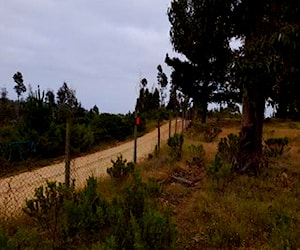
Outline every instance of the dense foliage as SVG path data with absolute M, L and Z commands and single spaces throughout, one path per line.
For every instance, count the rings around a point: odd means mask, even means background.
M 85 110 L 77 99 L 75 91 L 69 88 L 65 82 L 56 94 L 50 90 L 46 92 L 41 90 L 39 87 L 36 91 L 30 90 L 26 98 L 21 97 L 26 93 L 26 88 L 24 83 L 22 74 L 18 72 L 13 76 L 16 83 L 15 89 L 18 97 L 17 101 L 8 99 L 6 90 L 3 88 L 0 100 L 0 161 L 2 166 L 8 163 L 30 159 L 43 159 L 61 156 L 65 153 L 66 119 L 68 116 L 71 120 L 71 154 L 76 154 L 83 153 L 105 144 L 124 140 L 133 134 L 133 130 L 134 118 L 133 114 L 129 113 L 125 115 L 117 114 L 100 113 L 98 107 L 96 106 L 89 110 Z M 139 126 L 139 132 L 145 131 L 145 126 Z
M 32 220 L 33 224 L 32 229 L 18 229 L 13 233 L 8 233 L 0 227 L 0 248 L 11 249 L 175 249 L 176 230 L 175 225 L 167 212 L 158 208 L 155 201 L 155 192 L 153 188 L 157 183 L 154 184 L 153 180 L 146 183 L 142 181 L 138 173 L 135 173 L 132 181 L 120 187 L 119 194 L 115 194 L 109 199 L 105 198 L 98 190 L 98 184 L 96 178 L 89 178 L 86 185 L 82 191 L 76 191 L 72 188 L 66 188 L 66 186 L 55 182 L 48 182 L 45 187 L 41 186 L 36 189 L 34 198 L 27 201 L 24 211 Z
M 166 63 L 173 68 L 172 82 L 193 100 L 194 104 L 199 106 L 202 113 L 202 121 L 206 122 L 207 104 L 213 101 L 216 93 L 218 102 L 231 101 L 235 95 L 227 95 L 229 86 L 229 92 L 242 95 L 243 110 L 237 171 L 242 172 L 258 172 L 262 150 L 262 131 L 265 106 L 267 99 L 273 106 L 278 108 L 278 116 L 283 117 L 290 115 L 294 118 L 300 117 L 298 109 L 299 97 L 294 95 L 286 96 L 290 93 L 297 90 L 296 83 L 299 79 L 299 58 L 300 38 L 299 2 L 281 1 L 274 0 L 254 1 L 244 0 L 240 1 L 234 0 L 203 1 L 173 0 L 168 11 L 169 20 L 171 24 L 170 37 L 174 49 L 185 56 L 186 60 L 166 57 Z M 237 38 L 240 42 L 240 48 L 234 50 L 230 48 L 230 42 Z

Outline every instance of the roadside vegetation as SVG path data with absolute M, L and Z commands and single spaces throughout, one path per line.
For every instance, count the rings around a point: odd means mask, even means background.
M 75 155 L 89 152 L 105 143 L 125 140 L 132 134 L 134 125 L 138 121 L 140 133 L 147 131 L 147 123 L 157 127 L 157 144 L 147 161 L 137 164 L 128 163 L 122 156 L 112 160 L 112 166 L 107 172 L 111 178 L 100 179 L 90 178 L 84 189 L 67 188 L 64 184 L 48 182 L 46 187 L 37 187 L 35 198 L 24 204 L 24 216 L 14 222 L 3 223 L 3 228 L 0 232 L 0 244 L 6 249 L 167 249 L 209 249 L 213 248 L 234 249 L 297 249 L 300 245 L 300 153 L 300 106 L 299 91 L 300 67 L 299 54 L 300 42 L 299 1 L 263 1 L 229 0 L 215 1 L 193 0 L 172 0 L 167 12 L 170 23 L 170 41 L 178 57 L 165 56 L 165 62 L 172 70 L 169 83 L 161 65 L 157 66 L 157 84 L 150 87 L 144 77 L 140 82 L 140 89 L 134 112 L 126 115 L 101 114 L 96 106 L 87 112 L 75 97 L 75 92 L 64 83 L 55 96 L 53 91 L 30 90 L 26 99 L 22 98 L 26 90 L 22 75 L 19 71 L 13 76 L 18 101 L 9 100 L 5 89 L 1 90 L 0 111 L 0 173 L 16 172 L 15 164 L 27 169 L 26 159 L 49 159 L 63 155 L 67 121 L 72 120 L 71 153 Z M 167 146 L 160 145 L 160 126 L 163 121 L 179 117 L 193 121 L 183 135 L 177 134 L 168 140 Z M 264 119 L 266 105 L 273 108 L 273 118 Z M 217 113 L 208 111 L 209 103 L 219 107 Z M 168 102 L 166 92 L 168 83 L 170 92 Z M 232 42 L 239 45 L 232 49 Z M 138 113 L 140 119 L 133 120 Z
M 70 124 L 70 152 L 72 157 L 93 152 L 104 148 L 113 146 L 117 143 L 133 138 L 133 133 L 135 121 L 135 114 L 131 112 L 124 114 L 117 114 L 101 113 L 99 109 L 96 105 L 87 111 L 80 103 L 76 96 L 75 90 L 69 88 L 68 84 L 64 83 L 56 93 L 51 90 L 45 91 L 38 88 L 37 90 L 29 89 L 29 85 L 24 82 L 22 73 L 18 72 L 13 77 L 18 100 L 13 100 L 8 98 L 8 93 L 5 88 L 1 88 L 0 108 L 0 176 L 10 175 L 20 171 L 26 171 L 37 166 L 47 165 L 56 160 L 62 160 L 65 154 L 66 136 L 66 124 L 68 120 Z M 165 118 L 169 118 L 166 108 L 160 109 L 160 96 L 157 88 L 153 89 L 153 94 L 144 84 L 136 104 L 140 121 L 137 130 L 137 135 L 140 136 L 156 128 L 158 117 L 162 116 L 161 121 Z M 158 114 L 166 114 L 163 116 Z
M 300 181 L 299 155 L 300 149 L 300 123 L 289 121 L 284 122 L 274 119 L 265 122 L 263 139 L 270 142 L 264 144 L 265 164 L 258 175 L 239 175 L 233 170 L 236 151 L 236 140 L 240 126 L 238 120 L 232 119 L 210 119 L 208 125 L 218 129 L 219 133 L 213 140 L 207 141 L 202 128 L 197 122 L 182 135 L 176 135 L 169 140 L 169 144 L 162 147 L 159 157 L 155 157 L 135 165 L 120 157 L 112 160 L 112 167 L 108 168 L 109 177 L 102 179 L 89 178 L 83 190 L 66 189 L 64 185 L 51 183 L 37 189 L 35 198 L 24 204 L 24 216 L 13 223 L 3 221 L 0 233 L 0 244 L 8 249 L 54 249 L 176 249 L 206 249 L 211 248 L 258 249 L 296 249 L 300 244 L 299 238 L 300 230 Z

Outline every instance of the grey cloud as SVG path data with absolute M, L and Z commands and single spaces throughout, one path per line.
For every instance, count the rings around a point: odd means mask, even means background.
M 166 14 L 169 0 L 120 0 L 116 1 L 82 0 L 11 0 L 5 2 L 5 6 L 0 7 L 0 35 L 2 39 L 0 50 L 0 87 L 7 87 L 9 91 L 9 96 L 14 98 L 12 75 L 18 70 L 23 73 L 25 81 L 30 82 L 34 88 L 38 83 L 42 88 L 57 90 L 65 80 L 76 90 L 78 96 L 84 107 L 89 108 L 96 104 L 102 111 L 117 112 L 126 112 L 134 107 L 134 101 L 137 94 L 136 87 L 141 77 L 147 77 L 150 83 L 156 82 L 156 66 L 163 63 L 165 54 L 171 52 L 168 35 L 169 26 Z

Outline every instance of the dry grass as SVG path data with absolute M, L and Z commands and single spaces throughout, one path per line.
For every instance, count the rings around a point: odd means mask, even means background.
M 289 141 L 289 150 L 285 151 L 283 155 L 271 159 L 271 165 L 262 172 L 259 177 L 239 176 L 225 177 L 217 182 L 206 173 L 207 166 L 213 162 L 217 149 L 218 142 L 221 138 L 231 133 L 238 134 L 241 124 L 237 121 L 218 122 L 223 131 L 210 144 L 201 140 L 201 136 L 190 132 L 186 134 L 182 161 L 173 161 L 164 154 L 159 158 L 143 163 L 140 167 L 144 178 L 153 177 L 163 182 L 164 190 L 164 204 L 168 204 L 172 208 L 179 232 L 177 245 L 179 249 L 209 249 L 213 248 L 256 249 L 297 249 L 300 245 L 300 161 L 300 123 L 280 122 L 269 122 L 264 125 L 264 139 L 273 138 L 287 137 Z M 197 145 L 203 144 L 206 155 L 206 166 L 198 169 L 202 169 L 198 174 L 203 172 L 201 181 L 189 186 L 168 178 L 171 174 L 191 171 L 187 163 L 192 156 L 187 147 L 192 144 Z M 192 175 L 184 175 L 188 178 Z
M 208 166 L 213 163 L 219 140 L 231 133 L 238 134 L 240 127 L 240 122 L 236 120 L 228 121 L 214 123 L 223 130 L 211 143 L 204 142 L 202 137 L 193 132 L 186 133 L 182 161 L 176 161 L 170 158 L 168 147 L 163 147 L 158 158 L 153 158 L 137 165 L 137 169 L 139 170 L 144 181 L 154 177 L 162 185 L 163 191 L 157 202 L 165 207 L 169 207 L 173 213 L 173 217 L 176 222 L 179 233 L 177 244 L 178 249 L 295 249 L 300 248 L 300 123 L 283 122 L 273 121 L 266 123 L 264 127 L 264 139 L 273 138 L 287 137 L 289 141 L 289 150 L 285 151 L 283 155 L 271 159 L 271 165 L 262 171 L 261 175 L 257 177 L 243 176 L 225 176 L 217 181 L 207 173 Z M 120 191 L 120 184 L 108 178 L 99 179 L 99 192 L 108 200 Z M 203 145 L 205 152 L 204 165 L 195 165 L 191 160 L 194 156 L 188 145 Z M 192 184 L 183 183 L 171 177 L 175 175 L 187 180 L 193 180 Z

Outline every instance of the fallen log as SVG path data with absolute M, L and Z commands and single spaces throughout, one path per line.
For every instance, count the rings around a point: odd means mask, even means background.
M 172 178 L 181 183 L 187 185 L 192 186 L 193 184 L 193 182 L 182 177 L 177 177 L 173 175 L 171 175 L 171 179 Z

